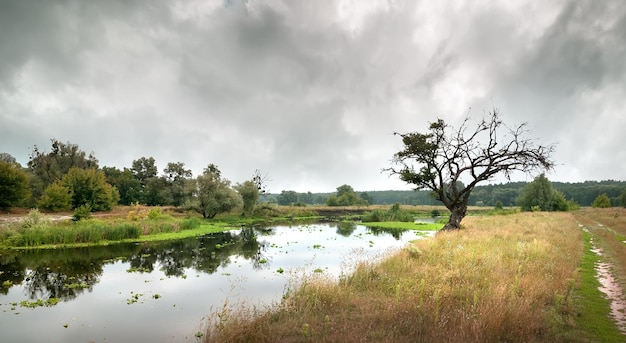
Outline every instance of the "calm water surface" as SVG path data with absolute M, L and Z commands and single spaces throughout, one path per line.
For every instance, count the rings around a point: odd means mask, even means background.
M 267 305 L 279 300 L 288 282 L 305 273 L 323 273 L 337 277 L 357 261 L 378 256 L 423 236 L 413 231 L 392 234 L 352 224 L 314 224 L 295 226 L 280 226 L 264 229 L 245 229 L 162 243 L 118 245 L 114 246 L 40 251 L 0 251 L 0 342 L 195 342 L 195 332 L 202 331 L 206 316 L 226 302 L 244 301 L 250 304 Z M 26 302 L 59 298 L 59 302 L 52 306 L 26 307 Z

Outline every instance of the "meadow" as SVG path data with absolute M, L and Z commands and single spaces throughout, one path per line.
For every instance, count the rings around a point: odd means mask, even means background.
M 459 232 L 442 232 L 429 239 L 416 241 L 405 249 L 388 257 L 381 262 L 361 263 L 354 272 L 334 280 L 318 275 L 298 275 L 279 302 L 264 309 L 244 304 L 227 304 L 210 315 L 206 330 L 201 336 L 205 342 L 506 342 L 622 342 L 626 340 L 611 314 L 611 302 L 598 290 L 601 285 L 596 276 L 598 264 L 601 260 L 609 264 L 618 286 L 623 285 L 626 254 L 623 241 L 626 236 L 626 209 L 599 210 L 584 209 L 574 212 L 549 213 L 537 212 L 466 217 Z M 601 257 L 592 251 L 593 245 L 604 249 Z

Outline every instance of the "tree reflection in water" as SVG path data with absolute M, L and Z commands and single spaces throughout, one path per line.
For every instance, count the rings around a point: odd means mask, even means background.
M 91 291 L 100 280 L 104 265 L 114 263 L 119 260 L 127 260 L 130 265 L 129 271 L 144 272 L 151 272 L 158 267 L 167 276 L 180 277 L 184 275 L 186 269 L 192 268 L 199 272 L 213 274 L 218 268 L 231 264 L 231 258 L 236 256 L 252 261 L 255 268 L 263 268 L 262 253 L 268 244 L 258 241 L 257 229 L 245 228 L 240 230 L 212 234 L 194 238 L 166 242 L 133 244 L 119 244 L 102 247 L 17 251 L 19 250 L 0 251 L 0 294 L 7 294 L 10 287 L 21 284 L 30 299 L 44 299 L 57 298 L 63 301 L 68 301 L 74 299 L 86 290 Z M 267 230 L 258 230 L 262 234 L 268 234 Z

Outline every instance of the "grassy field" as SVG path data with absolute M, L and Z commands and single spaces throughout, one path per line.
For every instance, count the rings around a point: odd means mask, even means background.
M 621 342 L 626 341 L 609 315 L 609 303 L 599 291 L 594 269 L 599 258 L 608 259 L 614 267 L 619 283 L 623 285 L 623 267 L 626 260 L 624 245 L 626 213 L 622 210 L 603 211 L 585 210 L 573 213 L 522 213 L 503 216 L 483 216 L 467 217 L 463 222 L 465 229 L 458 232 L 440 233 L 431 239 L 417 241 L 402 251 L 378 263 L 362 263 L 352 274 L 332 281 L 318 275 L 301 275 L 279 303 L 267 309 L 250 308 L 245 305 L 227 306 L 212 314 L 203 338 L 205 343 L 212 342 Z M 591 243 L 604 248 L 605 253 L 601 258 L 590 251 Z

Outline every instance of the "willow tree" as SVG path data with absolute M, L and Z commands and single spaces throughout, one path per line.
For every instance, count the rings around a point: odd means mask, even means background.
M 500 120 L 499 110 L 495 109 L 474 126 L 468 115 L 457 130 L 440 119 L 430 125 L 428 133 L 394 133 L 402 138 L 404 148 L 395 154 L 390 168 L 384 169 L 394 175 L 398 175 L 400 179 L 415 186 L 416 190 L 428 189 L 432 191 L 436 199 L 442 202 L 450 212 L 450 218 L 442 230 L 455 230 L 460 228 L 460 223 L 466 215 L 470 194 L 478 183 L 492 179 L 497 174 L 503 174 L 509 180 L 512 172 L 517 171 L 528 173 L 534 170 L 549 170 L 555 166 L 550 156 L 554 150 L 554 145 L 539 145 L 528 137 L 527 122 L 511 129 Z

